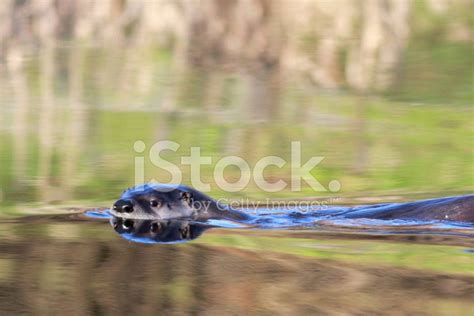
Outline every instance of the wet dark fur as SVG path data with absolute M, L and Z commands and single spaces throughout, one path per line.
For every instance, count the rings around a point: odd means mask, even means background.
M 155 184 L 147 184 L 129 189 L 123 192 L 121 197 L 114 205 L 111 211 L 113 215 L 128 218 L 153 219 L 170 219 L 185 218 L 197 220 L 216 219 L 226 219 L 240 221 L 248 220 L 252 217 L 247 214 L 223 205 L 201 192 L 192 188 L 183 185 L 175 186 L 171 186 L 154 183 Z M 121 210 L 123 207 L 130 205 L 133 211 L 125 211 Z M 158 201 L 159 206 L 152 206 L 150 201 Z
M 413 202 L 376 205 L 365 207 L 354 208 L 344 215 L 348 218 L 366 218 L 390 220 L 393 219 L 407 219 L 430 220 L 444 220 L 468 222 L 474 222 L 474 195 L 468 195 L 464 196 L 459 196 L 417 201 Z
M 255 218 L 250 215 L 221 204 L 208 196 L 192 188 L 181 185 L 172 187 L 160 184 L 148 184 L 126 190 L 115 204 L 112 211 L 112 215 L 127 218 L 156 219 L 161 220 L 183 218 L 196 220 L 217 219 L 225 219 L 239 221 L 246 221 Z M 341 216 L 347 218 L 362 218 L 387 220 L 400 219 L 434 220 L 449 221 L 474 222 L 474 195 L 466 195 L 464 196 L 450 197 L 403 203 L 382 204 L 354 207 L 335 207 L 323 212 L 312 212 L 311 216 L 326 215 Z M 153 206 L 151 202 L 156 200 L 159 206 Z

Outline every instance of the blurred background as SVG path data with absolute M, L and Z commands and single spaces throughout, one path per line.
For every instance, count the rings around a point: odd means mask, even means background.
M 166 152 L 165 158 L 177 165 L 192 145 L 215 161 L 227 155 L 243 156 L 252 167 L 262 156 L 275 155 L 290 160 L 290 141 L 302 141 L 303 161 L 312 156 L 326 157 L 312 172 L 326 188 L 331 180 L 341 181 L 341 192 L 314 192 L 306 185 L 301 192 L 263 192 L 252 182 L 243 192 L 224 193 L 213 183 L 213 165 L 202 166 L 202 180 L 211 184 L 212 197 L 259 199 L 294 199 L 316 197 L 341 197 L 336 203 L 358 203 L 404 200 L 473 192 L 473 49 L 474 29 L 473 0 L 339 0 L 333 1 L 267 0 L 0 0 L 0 315 L 64 315 L 65 311 L 77 315 L 235 314 L 292 315 L 472 315 L 474 286 L 472 226 L 399 224 L 390 227 L 351 222 L 339 226 L 321 222 L 290 229 L 211 229 L 198 239 L 185 244 L 147 245 L 123 241 L 106 221 L 71 215 L 50 215 L 111 205 L 124 189 L 134 184 L 134 158 L 147 155 L 150 146 L 161 139 L 182 144 L 178 152 Z M 267 180 L 290 179 L 289 166 L 266 169 Z M 171 175 L 147 163 L 145 177 L 168 182 Z M 226 168 L 226 179 L 233 182 L 241 176 L 237 170 Z M 139 139 L 147 144 L 145 153 L 135 153 L 133 145 Z M 183 166 L 183 183 L 190 184 L 189 167 Z
M 134 141 L 143 140 L 148 148 L 158 140 L 172 140 L 182 145 L 177 153 L 167 152 L 165 158 L 179 165 L 181 155 L 188 155 L 190 146 L 200 146 L 202 155 L 213 156 L 213 163 L 225 155 L 240 155 L 252 165 L 264 155 L 279 155 L 289 161 L 290 141 L 302 141 L 303 157 L 326 156 L 325 160 L 314 170 L 314 175 L 325 187 L 333 179 L 340 180 L 342 187 L 339 196 L 425 195 L 434 196 L 473 192 L 473 41 L 473 1 L 426 0 L 310 1 L 228 0 L 224 1 L 68 0 L 0 0 L 0 201 L 4 214 L 17 212 L 23 203 L 93 203 L 109 202 L 134 183 Z M 246 189 L 233 195 L 257 199 L 285 197 L 298 198 L 321 195 L 304 186 L 303 192 L 262 193 L 252 181 Z M 202 167 L 202 180 L 211 184 L 213 197 L 230 196 L 214 185 L 211 165 Z M 289 168 L 267 168 L 266 179 L 290 180 Z M 146 178 L 168 181 L 170 174 L 148 164 L 145 171 Z M 240 173 L 228 167 L 226 177 L 230 182 L 238 179 Z M 185 184 L 190 184 L 189 167 L 183 167 Z

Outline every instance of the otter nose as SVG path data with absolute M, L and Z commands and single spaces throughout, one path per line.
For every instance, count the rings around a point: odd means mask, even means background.
M 133 212 L 133 205 L 132 201 L 128 200 L 118 200 L 113 206 L 113 210 L 117 211 L 118 212 L 126 212 L 128 213 Z

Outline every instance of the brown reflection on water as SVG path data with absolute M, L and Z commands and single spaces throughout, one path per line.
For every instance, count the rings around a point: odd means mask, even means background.
M 44 220 L 28 221 L 0 225 L 3 235 L 0 241 L 0 314 L 25 313 L 52 315 L 73 312 L 77 314 L 167 314 L 198 313 L 214 315 L 230 314 L 297 314 L 312 313 L 335 314 L 364 314 L 383 311 L 384 314 L 460 314 L 468 314 L 472 309 L 474 277 L 386 266 L 350 264 L 334 260 L 302 257 L 274 252 L 270 249 L 262 252 L 229 247 L 213 246 L 203 243 L 149 246 L 126 242 L 113 234 L 106 222 L 48 222 Z M 215 230 L 206 234 L 216 238 L 222 234 L 223 230 Z M 319 239 L 322 235 L 306 232 L 305 238 Z M 294 231 L 278 237 L 294 237 Z

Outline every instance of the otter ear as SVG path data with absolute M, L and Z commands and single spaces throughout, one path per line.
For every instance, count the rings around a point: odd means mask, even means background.
M 192 202 L 193 202 L 193 198 L 192 193 L 186 192 L 181 192 L 181 200 L 182 200 L 191 206 Z

